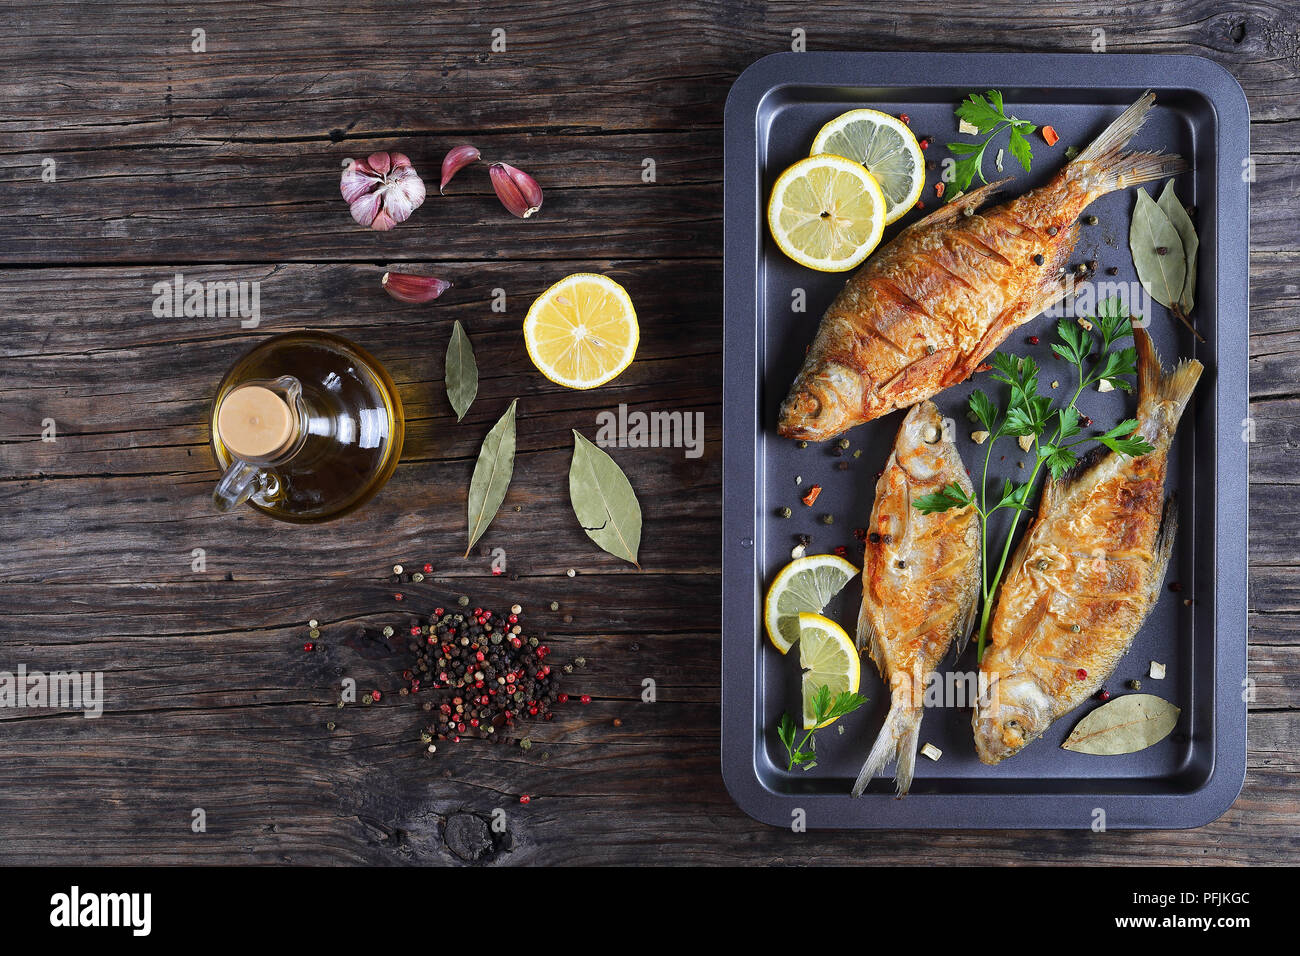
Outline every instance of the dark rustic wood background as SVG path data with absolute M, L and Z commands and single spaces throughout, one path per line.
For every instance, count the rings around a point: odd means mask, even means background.
M 1143 3 L 837 2 L 385 3 L 6 3 L 0 11 L 0 668 L 104 670 L 109 708 L 99 721 L 55 712 L 0 710 L 0 861 L 457 863 L 446 834 L 504 807 L 512 841 L 480 858 L 501 863 L 1261 862 L 1296 859 L 1300 629 L 1300 498 L 1297 487 L 1300 226 L 1300 42 L 1292 3 L 1209 0 Z M 1252 213 L 1252 408 L 1251 673 L 1258 682 L 1245 791 L 1223 819 L 1197 832 L 790 833 L 754 823 L 733 806 L 718 775 L 722 119 L 727 88 L 743 68 L 805 29 L 809 50 L 1088 51 L 1099 25 L 1112 52 L 1195 53 L 1218 61 L 1239 78 L 1250 100 L 1258 176 Z M 410 424 L 403 464 L 379 498 L 356 516 L 315 528 L 213 513 L 207 415 L 216 380 L 243 350 L 277 332 L 305 327 L 338 330 L 380 355 L 399 384 Z M 438 584 L 404 588 L 413 607 L 462 591 L 488 607 L 520 599 L 561 657 L 589 660 L 568 688 L 594 697 L 534 731 L 531 751 L 467 743 L 430 761 L 418 752 L 419 713 L 395 693 L 371 708 L 334 708 L 338 676 L 393 689 L 390 664 L 343 646 L 352 629 L 398 618 L 385 578 L 392 564 L 436 564 Z M 702 459 L 653 448 L 615 452 L 640 494 L 646 520 L 640 573 L 599 552 L 577 529 L 565 493 L 571 427 L 594 433 L 596 412 L 622 403 L 648 410 L 704 411 L 708 431 Z M 613 384 L 588 394 L 551 387 L 529 365 L 518 328 L 529 301 L 553 280 L 578 269 L 610 273 L 626 285 L 638 306 L 644 336 L 636 363 Z M 433 185 L 444 150 L 466 140 L 533 173 L 546 189 L 544 212 L 527 223 L 503 215 L 480 168 L 387 235 L 355 228 L 337 191 L 340 159 L 398 147 Z M 513 396 L 520 396 L 519 459 L 507 504 L 482 543 L 505 549 L 516 580 L 492 578 L 486 557 L 461 560 L 465 487 L 482 434 Z M 242 331 L 234 319 L 154 319 L 150 286 L 180 270 L 187 278 L 261 281 L 262 326 Z M 471 331 L 484 375 L 466 422 L 455 426 L 442 391 L 442 355 L 453 318 Z M 457 287 L 432 307 L 400 307 L 378 290 L 383 267 L 404 265 L 454 278 Z M 324 652 L 303 654 L 307 619 L 322 621 Z M 488 309 L 494 287 L 507 289 L 508 313 Z M 644 677 L 657 681 L 657 703 L 640 702 Z M 642 159 L 656 160 L 657 183 L 641 182 Z M 191 810 L 202 807 L 208 832 L 191 833 Z M 43 419 L 57 421 L 57 442 L 40 441 Z M 496 27 L 506 30 L 507 52 L 489 50 Z M 205 549 L 206 572 L 191 570 L 192 549 Z M 192 30 L 205 30 L 206 52 L 192 52 Z M 43 160 L 54 159 L 57 181 L 42 181 Z

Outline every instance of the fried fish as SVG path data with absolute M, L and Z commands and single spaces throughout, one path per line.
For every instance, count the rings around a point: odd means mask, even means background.
M 1151 110 L 1155 95 L 1148 91 L 1050 182 L 1002 205 L 979 211 L 1007 180 L 991 183 L 957 199 L 909 227 L 880 249 L 853 275 L 823 317 L 803 365 L 781 407 L 778 431 L 787 438 L 822 441 L 900 408 L 908 407 L 966 379 L 1014 329 L 1065 297 L 1072 289 L 1067 266 L 1079 234 L 1077 218 L 1092 201 L 1110 192 L 1166 177 L 1187 168 L 1178 155 L 1123 151 Z
M 880 769 L 895 760 L 898 795 L 907 794 L 913 776 L 926 681 L 954 641 L 962 641 L 970 634 L 979 591 L 979 523 L 973 506 L 927 514 L 913 506 L 918 498 L 957 483 L 970 497 L 974 492 L 948 427 L 934 404 L 925 400 L 911 409 L 904 419 L 890 457 L 878 481 L 863 564 L 863 599 L 857 629 L 858 650 L 867 649 L 892 694 L 888 716 L 851 791 L 857 797 Z
M 1019 545 L 997 599 L 990 632 L 992 644 L 981 663 L 981 696 L 972 720 L 978 757 L 992 765 L 1014 754 L 1098 690 L 1114 671 L 1160 594 L 1177 527 L 1174 501 L 1163 501 L 1168 452 L 1180 418 L 1204 367 L 1197 360 L 1184 360 L 1166 376 L 1147 332 L 1134 330 L 1138 359 L 1139 402 L 1136 432 L 1155 449 L 1144 456 L 1128 457 L 1100 448 L 1079 462 L 1071 472 L 1046 484 L 1036 518 Z

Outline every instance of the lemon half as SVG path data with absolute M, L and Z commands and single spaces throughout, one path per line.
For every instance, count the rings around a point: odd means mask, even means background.
M 780 250 L 799 264 L 824 272 L 840 272 L 855 268 L 877 247 L 883 234 L 887 201 L 879 185 L 869 171 L 859 163 L 841 156 L 822 154 L 801 160 L 783 172 L 774 185 L 768 207 L 768 225 Z
M 581 273 L 571 275 L 554 284 L 534 301 L 524 320 L 524 337 L 530 360 L 549 380 L 570 388 L 587 389 L 602 385 L 619 375 L 633 360 L 639 341 L 639 328 L 633 304 L 625 289 L 612 279 L 598 274 Z

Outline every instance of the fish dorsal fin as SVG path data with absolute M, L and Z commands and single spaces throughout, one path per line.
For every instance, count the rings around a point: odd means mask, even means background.
M 966 208 L 976 210 L 996 196 L 1002 186 L 1011 181 L 1011 176 L 987 184 L 955 198 L 908 227 L 908 231 L 923 226 L 929 227 L 953 219 L 962 217 Z

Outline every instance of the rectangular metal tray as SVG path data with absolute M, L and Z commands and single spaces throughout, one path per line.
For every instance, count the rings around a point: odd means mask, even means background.
M 742 810 L 776 826 L 883 828 L 1172 828 L 1204 825 L 1229 808 L 1243 784 L 1246 760 L 1247 400 L 1249 114 L 1243 91 L 1230 74 L 1206 59 L 1185 56 L 872 53 L 785 53 L 760 59 L 738 78 L 728 98 L 725 120 L 725 293 L 722 766 L 725 783 Z M 1003 90 L 1008 112 L 1059 131 L 1062 141 L 1050 149 L 1035 135 L 1033 172 L 1027 173 L 1006 153 L 1007 197 L 1045 182 L 1063 166 L 1066 146 L 1084 146 L 1147 88 L 1157 92 L 1156 106 L 1133 146 L 1179 152 L 1194 165 L 1176 181 L 1182 201 L 1196 206 L 1200 249 L 1195 320 L 1208 341 L 1200 346 L 1159 304 L 1152 305 L 1149 328 L 1166 364 L 1195 355 L 1207 368 L 1173 446 L 1167 491 L 1179 494 L 1180 530 L 1168 576 L 1182 592 L 1165 591 L 1109 685 L 1117 693 L 1131 677 L 1183 709 L 1177 727 L 1165 741 L 1133 755 L 1102 757 L 1066 752 L 1058 746 L 1091 704 L 1057 721 L 1043 738 L 995 768 L 980 764 L 974 753 L 969 708 L 928 708 L 920 736 L 944 751 L 938 763 L 920 758 L 911 794 L 895 800 L 891 779 L 877 778 L 859 800 L 847 793 L 888 706 L 871 663 L 864 661 L 862 689 L 870 704 L 819 734 L 815 769 L 787 771 L 775 727 L 784 710 L 798 714 L 798 659 L 779 655 L 764 638 L 760 607 L 766 583 L 789 558 L 797 532 L 813 535 L 812 554 L 845 545 L 856 563 L 862 555 L 850 529 L 867 524 L 877 474 L 889 453 L 902 413 L 858 427 L 847 435 L 862 457 L 835 458 L 827 446 L 798 447 L 775 433 L 777 411 L 824 311 L 847 277 L 802 269 L 778 252 L 765 226 L 765 203 L 776 175 L 805 153 L 818 127 L 845 110 L 864 106 L 910 116 L 912 129 L 933 139 L 927 158 L 941 161 L 955 132 L 954 106 L 971 91 Z M 1092 258 L 1120 270 L 1112 281 L 1136 281 L 1127 240 L 1134 189 L 1105 196 L 1089 208 L 1101 225 L 1084 228 L 1073 262 Z M 1054 320 L 1039 316 L 1010 337 L 1002 348 L 1034 356 L 1044 367 L 1043 381 L 1073 379 L 1049 351 Z M 940 409 L 960 423 L 958 445 L 968 465 L 975 459 L 964 413 L 973 380 L 936 396 Z M 1118 392 L 1086 395 L 1080 405 L 1101 424 L 1131 415 L 1135 399 Z M 826 612 L 848 626 L 855 621 L 861 586 L 853 581 Z M 815 508 L 803 508 L 798 497 L 814 481 L 825 488 Z M 1168 678 L 1151 682 L 1145 673 L 1152 659 L 1168 664 Z M 915 210 L 886 230 L 885 240 L 925 213 Z M 922 197 L 934 209 L 934 172 Z M 801 288 L 807 311 L 791 309 Z M 795 509 L 791 520 L 776 515 L 782 505 Z M 817 521 L 826 512 L 836 515 L 832 527 Z M 993 178 L 991 149 L 985 173 Z

